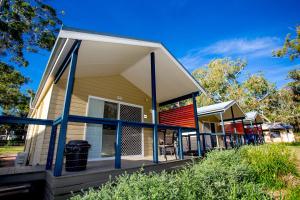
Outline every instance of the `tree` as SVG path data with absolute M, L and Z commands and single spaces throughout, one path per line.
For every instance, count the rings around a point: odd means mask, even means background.
M 300 115 L 300 70 L 300 68 L 289 71 L 287 78 L 291 80 L 290 81 L 287 85 L 287 87 L 283 88 L 281 92 L 285 94 L 287 94 L 285 100 L 288 101 L 286 100 L 291 100 L 291 102 L 289 101 L 289 107 L 286 108 L 286 110 L 289 110 L 289 108 L 293 108 L 286 115 L 291 123 L 295 126 L 296 131 L 300 132 L 300 123 L 299 121 Z M 291 38 L 291 34 L 287 34 L 284 44 L 282 48 L 278 50 L 273 52 L 273 55 L 277 57 L 283 57 L 287 55 L 288 55 L 291 61 L 295 61 L 294 60 L 299 58 L 300 56 L 300 26 L 296 26 L 296 34 L 295 38 Z M 286 102 L 283 104 L 288 105 Z
M 243 60 L 238 59 L 236 60 L 232 60 L 228 58 L 222 59 L 216 59 L 211 61 L 207 66 L 200 68 L 196 69 L 193 73 L 194 77 L 198 80 L 207 91 L 210 95 L 211 98 L 207 98 L 202 94 L 199 99 L 199 105 L 208 105 L 213 103 L 231 100 L 233 99 L 239 101 L 240 97 L 243 93 L 242 89 L 238 80 L 242 71 L 247 63 Z
M 245 112 L 256 110 L 264 114 L 268 118 L 273 121 L 294 122 L 292 117 L 297 111 L 292 99 L 291 90 L 288 91 L 283 89 L 278 91 L 273 83 L 269 82 L 262 73 L 250 74 L 244 79 L 240 80 L 247 62 L 239 60 L 233 60 L 226 58 L 224 59 L 217 59 L 213 60 L 205 67 L 200 68 L 194 71 L 193 74 L 202 84 L 211 96 L 208 100 L 207 96 L 201 95 L 199 99 L 200 100 L 199 105 L 203 106 L 230 100 L 236 100 Z
M 0 77 L 0 105 L 2 114 L 14 114 L 19 116 L 23 116 L 27 114 L 30 94 L 22 92 L 21 87 L 29 81 L 29 78 L 25 77 L 18 71 L 14 65 L 24 67 L 28 66 L 28 62 L 24 56 L 24 52 L 37 53 L 41 49 L 50 50 L 55 42 L 57 32 L 59 31 L 58 26 L 61 22 L 58 18 L 56 12 L 52 7 L 37 0 L 2 0 L 0 6 L 0 56 L 1 60 L 0 67 L 1 72 Z
M 14 114 L 18 116 L 26 116 L 26 115 L 28 111 L 28 96 L 23 94 L 21 91 L 21 86 L 27 83 L 28 82 L 28 78 L 24 77 L 21 73 L 13 68 L 13 67 L 2 62 L 0 62 L 0 71 L 2 72 L 0 78 L 0 104 L 2 109 L 2 113 L 6 115 Z
M 282 48 L 276 51 L 273 51 L 273 55 L 277 57 L 283 57 L 287 55 L 289 56 L 290 60 L 293 60 L 300 57 L 300 26 L 297 26 L 296 29 L 296 34 L 295 38 L 291 38 L 291 34 L 289 34 L 286 36 L 284 44 Z
M 276 96 L 276 91 L 275 84 L 270 83 L 264 76 L 261 72 L 257 74 L 249 75 L 247 79 L 242 83 L 241 87 L 242 87 L 244 92 L 244 96 L 242 106 L 247 111 L 255 110 L 264 111 L 269 105 L 270 99 L 271 101 L 275 94 Z M 266 115 L 270 114 L 267 111 Z
M 3 0 L 0 13 L 0 55 L 7 58 L 8 60 L 21 66 L 28 66 L 28 61 L 24 57 L 24 50 L 30 52 L 37 53 L 40 48 L 50 50 L 55 42 L 57 32 L 59 31 L 58 26 L 61 22 L 58 18 L 55 9 L 39 0 Z
M 52 47 L 56 39 L 56 34 L 58 33 L 61 22 L 58 17 L 55 9 L 39 0 L 0 0 L 0 7 L 0 73 L 0 113 L 4 115 L 27 116 L 30 98 L 33 94 L 32 90 L 26 91 L 22 91 L 22 86 L 28 82 L 29 78 L 25 77 L 21 72 L 16 69 L 16 66 L 25 67 L 29 64 L 24 55 L 25 52 L 34 53 L 38 53 L 40 49 L 50 50 Z M 20 125 L 0 125 L 0 130 L 7 132 L 24 129 L 24 126 Z
M 289 71 L 288 76 L 288 78 L 292 81 L 288 83 L 288 85 L 291 89 L 293 92 L 293 100 L 298 103 L 300 103 L 300 69 L 294 69 L 296 70 Z

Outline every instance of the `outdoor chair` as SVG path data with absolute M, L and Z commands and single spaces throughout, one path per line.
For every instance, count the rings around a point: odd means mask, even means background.
M 159 139 L 159 147 L 161 154 L 163 154 L 165 158 L 166 162 L 167 160 L 167 155 L 175 155 L 176 160 L 177 158 L 177 144 L 175 134 L 176 136 L 176 131 L 166 130 L 162 130 L 159 132 L 163 133 L 163 137 Z

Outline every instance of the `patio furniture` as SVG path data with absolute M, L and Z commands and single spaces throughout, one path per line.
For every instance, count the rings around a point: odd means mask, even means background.
M 167 160 L 167 154 L 174 155 L 177 160 L 177 144 L 175 134 L 176 136 L 176 131 L 170 130 L 162 130 L 159 132 L 163 133 L 163 138 L 160 138 L 159 141 L 159 146 L 158 144 L 161 153 L 164 155 L 166 162 Z

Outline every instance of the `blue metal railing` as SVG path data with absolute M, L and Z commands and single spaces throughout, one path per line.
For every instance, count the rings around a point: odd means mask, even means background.
M 121 150 L 122 126 L 129 126 L 145 128 L 154 128 L 156 124 L 140 122 L 135 122 L 111 119 L 90 117 L 85 116 L 69 115 L 66 122 L 85 123 L 99 124 L 110 125 L 116 125 L 116 147 L 115 164 L 115 168 L 121 168 Z M 51 126 L 50 142 L 49 143 L 48 154 L 46 164 L 46 170 L 52 169 L 52 165 L 54 156 L 55 147 L 55 143 L 57 135 L 57 127 L 61 124 L 62 120 L 61 116 L 53 120 L 38 119 L 28 118 L 15 117 L 11 116 L 0 116 L 0 124 L 27 124 L 40 125 Z M 162 129 L 170 129 L 178 131 L 178 139 L 182 140 L 182 131 L 196 131 L 196 129 L 192 127 L 187 127 L 175 126 L 169 125 L 157 124 L 157 128 Z M 182 142 L 183 141 L 179 141 L 179 155 L 180 159 L 183 159 L 183 151 Z

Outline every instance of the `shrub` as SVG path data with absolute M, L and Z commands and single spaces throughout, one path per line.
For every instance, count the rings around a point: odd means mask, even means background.
M 280 178 L 281 176 L 286 175 L 290 173 L 295 175 L 297 174 L 295 162 L 294 157 L 289 149 L 285 145 L 281 144 L 266 144 L 268 145 L 254 146 L 245 146 L 241 148 L 240 153 L 245 161 L 249 163 L 251 168 L 255 171 L 257 177 L 260 183 L 262 183 L 267 187 L 271 188 L 276 189 L 284 187 L 284 182 Z
M 75 200 L 104 199 L 250 199 L 268 199 L 270 198 L 263 190 L 261 186 L 255 183 L 256 178 L 251 168 L 244 163 L 240 155 L 234 152 L 236 151 L 234 150 L 220 152 L 214 151 L 208 154 L 206 159 L 199 163 L 190 165 L 179 171 L 171 173 L 165 173 L 167 172 L 145 174 L 141 171 L 130 175 L 126 174 L 118 177 L 116 181 L 107 183 L 99 190 L 95 190 L 91 189 L 82 196 L 77 195 L 71 199 Z
M 141 171 L 131 175 L 125 174 L 99 188 L 99 190 L 91 189 L 83 194 L 72 197 L 73 200 L 87 200 L 102 199 L 106 200 L 117 199 L 188 199 L 244 199 L 273 199 L 268 194 L 267 190 L 279 188 L 284 188 L 284 181 L 280 178 L 288 174 L 296 175 L 296 169 L 294 161 L 290 151 L 284 144 L 277 145 L 245 146 L 237 150 L 217 151 L 213 151 L 207 154 L 206 158 L 200 162 L 189 165 L 183 169 L 175 172 L 169 173 L 164 172 L 160 173 L 152 173 L 146 174 Z M 288 190 L 290 199 L 298 199 L 300 189 L 297 186 L 296 190 Z

